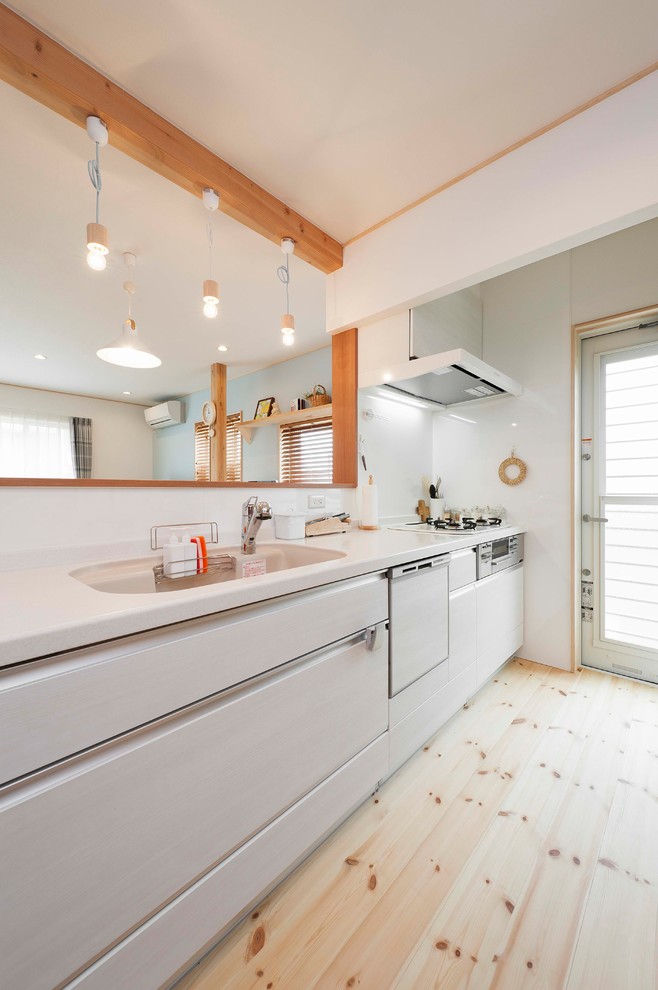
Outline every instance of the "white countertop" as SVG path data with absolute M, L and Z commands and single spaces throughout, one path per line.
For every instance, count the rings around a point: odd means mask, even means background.
M 399 564 L 471 546 L 492 538 L 493 532 L 508 535 L 523 532 L 521 528 L 508 526 L 494 531 L 487 530 L 470 535 L 436 538 L 426 532 L 401 532 L 383 528 L 377 531 L 362 531 L 353 528 L 345 534 L 313 538 L 303 541 L 276 541 L 282 546 L 296 542 L 314 547 L 343 551 L 345 557 L 199 588 L 144 594 L 117 594 L 92 589 L 70 575 L 77 567 L 71 565 L 12 571 L 0 573 L 0 665 L 8 665 L 73 649 L 358 576 Z M 161 560 L 161 554 L 153 553 L 154 564 Z

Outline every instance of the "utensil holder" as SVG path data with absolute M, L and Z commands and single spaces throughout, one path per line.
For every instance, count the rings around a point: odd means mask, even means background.
M 443 517 L 443 513 L 445 509 L 445 498 L 430 498 L 430 514 L 432 519 L 439 519 Z

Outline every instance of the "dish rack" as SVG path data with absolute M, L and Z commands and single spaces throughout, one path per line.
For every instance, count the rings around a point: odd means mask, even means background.
M 191 523 L 181 523 L 155 526 L 150 529 L 150 544 L 152 550 L 163 549 L 164 543 L 160 541 L 160 532 L 162 531 L 166 533 L 174 531 L 181 535 L 180 531 L 185 532 L 190 532 L 195 536 L 202 535 L 205 539 L 207 545 L 218 544 L 218 522 L 193 522 Z M 207 529 L 207 533 L 202 530 Z
M 225 571 L 234 571 L 236 567 L 236 558 L 226 553 L 208 553 L 203 560 L 204 569 L 197 572 L 196 561 L 174 561 L 167 564 L 163 563 L 154 565 L 153 570 L 156 586 L 164 582 L 183 582 L 174 586 L 182 588 L 193 578 L 197 584 L 205 577 Z M 167 524 L 152 527 L 150 531 L 150 544 L 152 550 L 163 549 L 165 536 L 173 532 L 178 534 L 187 533 L 204 537 L 207 546 L 219 545 L 219 533 L 218 522 L 199 522 Z
M 199 583 L 198 579 L 222 572 L 235 571 L 237 563 L 236 557 L 228 554 L 209 554 L 204 558 L 205 568 L 201 571 L 196 571 L 196 561 L 176 561 L 169 564 L 159 564 L 152 567 L 156 586 L 162 582 L 177 581 L 184 582 L 192 578 L 196 579 L 195 583 Z M 187 564 L 189 569 L 176 574 L 167 571 L 174 568 L 183 569 Z

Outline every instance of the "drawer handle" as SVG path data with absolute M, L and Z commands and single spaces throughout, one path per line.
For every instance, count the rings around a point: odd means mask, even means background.
M 369 652 L 373 652 L 376 645 L 378 628 L 377 626 L 373 626 L 366 629 L 365 634 L 366 650 Z

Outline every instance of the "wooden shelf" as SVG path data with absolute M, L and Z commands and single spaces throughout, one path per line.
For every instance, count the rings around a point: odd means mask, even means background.
M 236 424 L 238 429 L 247 443 L 251 444 L 253 439 L 253 431 L 262 427 L 283 425 L 295 422 L 301 422 L 319 419 L 332 418 L 332 404 L 326 404 L 321 406 L 310 407 L 302 410 L 276 414 L 266 417 Z

